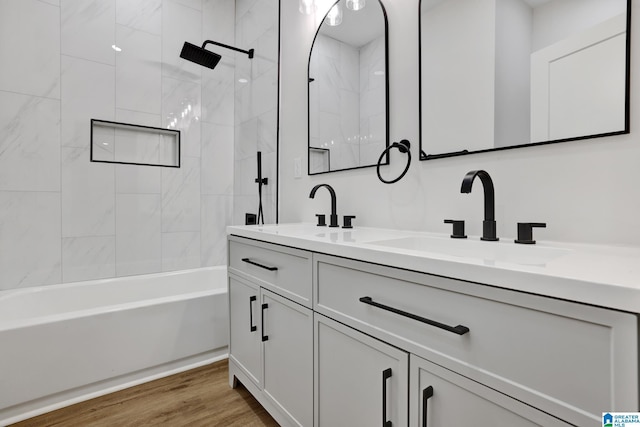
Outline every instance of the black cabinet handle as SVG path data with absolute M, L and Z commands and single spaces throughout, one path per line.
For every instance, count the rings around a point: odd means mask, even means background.
M 384 310 L 392 312 L 402 316 L 410 318 L 414 320 L 434 326 L 459 335 L 463 335 L 471 331 L 468 327 L 462 325 L 458 325 L 454 327 L 447 325 L 410 313 L 388 306 L 378 303 L 373 301 L 371 297 L 366 296 L 359 298 L 360 302 L 380 308 Z
M 264 265 L 251 260 L 252 259 L 247 258 L 243 258 L 242 261 L 248 263 L 262 268 L 271 271 L 276 271 L 279 269 L 276 267 L 270 266 L 266 266 Z
M 386 368 L 382 373 L 382 406 L 383 410 L 382 415 L 382 427 L 392 427 L 392 422 L 387 420 L 387 380 L 392 377 L 392 372 L 391 368 Z
M 261 336 L 262 342 L 268 341 L 269 336 L 264 334 L 265 329 L 264 322 L 264 313 L 267 308 L 268 310 L 268 305 L 267 303 L 263 303 L 261 307 L 261 314 L 262 332 L 261 330 L 262 338 Z
M 427 427 L 427 416 L 428 402 L 429 398 L 433 396 L 433 386 L 429 386 L 423 390 L 423 408 L 422 427 Z
M 257 326 L 254 325 L 253 318 L 253 302 L 257 301 L 257 296 L 250 296 L 249 302 L 250 320 L 250 330 L 251 332 L 255 332 L 257 330 Z

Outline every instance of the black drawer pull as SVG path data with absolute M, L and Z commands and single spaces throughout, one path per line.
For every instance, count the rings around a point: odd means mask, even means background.
M 250 332 L 254 332 L 257 330 L 257 326 L 254 325 L 253 318 L 253 302 L 257 301 L 257 296 L 250 296 L 249 302 L 250 320 Z
M 410 318 L 414 320 L 434 326 L 459 335 L 463 335 L 471 331 L 467 326 L 459 325 L 454 327 L 437 322 L 426 318 L 391 307 L 373 301 L 371 297 L 366 296 L 359 298 L 360 302 L 380 308 L 387 311 L 390 311 L 399 315 Z
M 383 410 L 382 417 L 382 427 L 392 427 L 392 422 L 387 420 L 387 381 L 392 375 L 392 369 L 387 367 L 382 373 L 382 401 L 383 399 L 382 406 Z
M 263 334 L 265 330 L 264 319 L 264 313 L 267 308 L 268 310 L 268 305 L 267 303 L 263 303 L 261 307 L 261 322 L 262 324 L 261 339 L 263 343 L 269 339 L 268 335 Z
M 423 427 L 427 427 L 427 417 L 428 401 L 433 395 L 433 386 L 429 386 L 423 390 L 423 417 L 422 421 Z
M 243 258 L 242 261 L 248 263 L 262 268 L 271 271 L 276 271 L 279 269 L 276 267 L 270 266 L 266 266 L 251 260 L 252 259 L 247 258 Z

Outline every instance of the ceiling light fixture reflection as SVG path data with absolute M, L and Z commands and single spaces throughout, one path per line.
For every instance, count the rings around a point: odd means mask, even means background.
M 364 8 L 366 4 L 366 0 L 347 0 L 346 3 L 346 7 L 351 10 L 356 11 L 360 10 Z
M 339 4 L 335 4 L 330 10 L 327 15 L 325 19 L 325 23 L 330 26 L 337 26 L 341 24 L 342 20 L 342 9 Z
M 113 47 L 111 48 L 117 52 L 121 52 L 122 50 L 121 48 L 114 44 L 110 47 Z
M 316 7 L 315 0 L 299 0 L 299 12 L 305 15 L 310 15 L 316 12 Z

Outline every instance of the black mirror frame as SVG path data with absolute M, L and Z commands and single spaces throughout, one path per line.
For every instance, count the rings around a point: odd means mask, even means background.
M 625 70 L 626 74 L 625 91 L 625 115 L 624 120 L 625 124 L 623 130 L 554 140 L 536 142 L 523 144 L 471 151 L 465 150 L 446 153 L 429 155 L 425 153 L 423 146 L 423 138 L 422 115 L 423 104 L 422 89 L 422 8 L 423 0 L 420 0 L 419 4 L 418 25 L 418 61 L 419 83 L 418 87 L 419 103 L 419 137 L 420 161 L 432 160 L 442 158 L 454 157 L 464 155 L 506 150 L 527 147 L 546 145 L 557 143 L 599 138 L 630 133 L 630 82 L 631 28 L 631 6 L 632 0 L 627 0 L 626 21 L 626 59 Z
M 319 25 L 312 43 L 309 55 L 307 71 L 307 175 L 317 175 L 342 171 L 374 167 L 378 166 L 375 164 L 339 169 L 320 172 L 310 173 L 310 167 L 311 165 L 309 151 L 318 147 L 311 147 L 310 142 L 310 84 L 313 80 L 309 75 L 310 72 L 311 58 L 316 39 L 327 15 L 325 15 Z M 382 11 L 384 20 L 385 52 L 385 143 L 385 148 L 388 148 L 390 143 L 389 122 L 389 54 L 388 19 L 387 14 L 382 0 L 373 0 L 378 2 Z M 382 165 L 389 165 L 389 156 L 387 155 L 385 160 Z M 334 6 L 342 0 L 336 0 L 329 10 Z

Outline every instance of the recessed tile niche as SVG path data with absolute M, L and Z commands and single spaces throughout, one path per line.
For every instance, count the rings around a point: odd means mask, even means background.
M 180 167 L 180 131 L 160 128 L 92 119 L 91 124 L 91 161 L 111 163 L 153 166 Z

